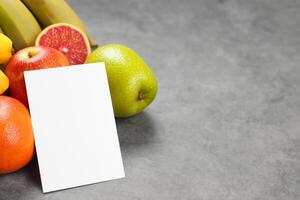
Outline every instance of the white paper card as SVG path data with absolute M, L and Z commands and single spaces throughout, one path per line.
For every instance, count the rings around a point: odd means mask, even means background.
M 104 63 L 95 63 L 31 71 L 27 71 L 24 73 L 34 133 L 36 149 L 41 177 L 43 192 L 47 192 L 120 178 L 125 176 L 112 106 L 107 78 Z

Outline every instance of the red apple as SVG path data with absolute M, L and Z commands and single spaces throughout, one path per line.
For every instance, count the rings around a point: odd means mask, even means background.
M 24 79 L 24 71 L 27 71 L 40 69 L 58 67 L 65 66 L 69 65 L 68 59 L 59 51 L 53 48 L 40 46 L 29 47 L 21 50 L 16 53 L 16 54 L 12 56 L 7 65 L 4 73 L 8 76 L 10 85 L 9 90 L 10 94 L 15 98 L 21 101 L 24 105 L 28 106 L 27 96 L 26 91 Z

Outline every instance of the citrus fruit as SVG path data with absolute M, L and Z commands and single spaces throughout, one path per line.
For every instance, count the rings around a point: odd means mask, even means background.
M 2 94 L 8 89 L 9 85 L 9 80 L 7 76 L 0 70 L 0 94 Z
M 0 34 L 0 45 L 1 43 L 0 48 L 0 64 L 4 64 L 8 61 L 12 54 L 12 41 L 5 35 L 1 33 Z
M 157 80 L 152 71 L 140 56 L 132 49 L 123 45 L 114 44 L 110 44 L 98 48 L 88 56 L 87 63 L 101 62 L 105 62 L 105 63 L 110 90 L 115 116 L 120 117 L 127 117 L 132 116 L 140 112 L 148 106 L 154 99 L 157 93 Z
M 8 173 L 13 172 L 23 167 L 32 159 L 34 152 L 34 139 L 32 126 L 30 117 L 29 112 L 23 104 L 17 100 L 13 98 L 5 96 L 0 96 L 0 174 Z
M 76 27 L 72 25 L 64 23 L 59 23 L 48 26 L 44 29 L 39 35 L 36 40 L 36 46 L 45 46 L 54 48 L 58 50 L 64 54 L 68 59 L 71 65 L 80 64 L 84 63 L 86 59 L 90 52 L 90 48 L 88 39 L 86 35 L 82 31 Z
M 10 87 L 9 86 L 10 95 L 15 98 L 19 100 L 28 107 L 27 95 L 26 92 L 24 77 L 23 72 L 32 70 L 57 67 L 66 66 L 70 64 L 67 59 L 62 53 L 57 50 L 53 48 L 40 46 L 32 46 L 34 47 L 29 47 L 21 50 L 12 56 L 7 65 L 5 71 L 5 73 L 9 79 Z

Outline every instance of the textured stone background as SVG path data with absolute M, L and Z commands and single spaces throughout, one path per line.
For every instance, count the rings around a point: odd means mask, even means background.
M 151 67 L 159 80 L 159 92 L 156 100 L 147 110 L 135 117 L 117 121 L 118 130 L 127 178 L 48 194 L 42 194 L 36 160 L 18 173 L 0 176 L 0 200 L 31 199 L 65 200 L 69 199 L 142 200 L 221 200 L 300 200 L 300 56 L 300 1 L 294 0 L 128 0 L 101 1 L 93 0 L 68 0 L 86 23 L 92 35 L 100 44 L 113 43 L 122 43 L 135 49 Z

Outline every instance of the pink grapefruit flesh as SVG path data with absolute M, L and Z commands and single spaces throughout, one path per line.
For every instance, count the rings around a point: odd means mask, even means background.
M 58 50 L 64 54 L 68 59 L 70 64 L 73 65 L 80 64 L 84 63 L 86 59 L 90 52 L 90 48 L 88 39 L 86 35 L 80 30 L 74 26 L 69 24 L 63 23 L 57 23 L 59 24 L 54 24 L 47 27 L 40 33 L 36 40 L 36 46 L 45 46 L 54 48 Z

